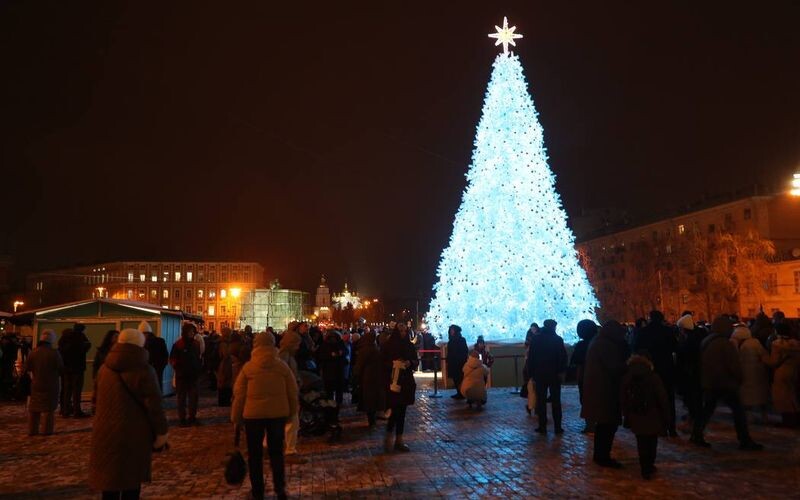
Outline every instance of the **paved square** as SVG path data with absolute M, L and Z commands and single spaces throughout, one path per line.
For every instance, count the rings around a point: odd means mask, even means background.
M 305 498 L 424 498 L 551 497 L 642 498 L 647 497 L 800 498 L 800 433 L 771 426 L 752 426 L 753 437 L 767 447 L 763 452 L 738 452 L 730 416 L 719 411 L 706 437 L 714 445 L 711 450 L 698 449 L 687 442 L 686 438 L 659 441 L 658 478 L 648 482 L 640 480 L 634 438 L 627 430 L 619 430 L 614 453 L 626 466 L 618 472 L 599 468 L 591 463 L 592 438 L 579 433 L 583 423 L 578 418 L 577 389 L 568 386 L 563 392 L 566 434 L 559 436 L 534 434 L 535 420 L 524 412 L 524 401 L 505 389 L 490 389 L 488 406 L 481 412 L 468 410 L 464 404 L 447 397 L 429 400 L 426 387 L 420 390 L 417 404 L 408 412 L 407 441 L 413 453 L 384 455 L 381 448 L 383 429 L 368 430 L 365 419 L 350 408 L 343 410 L 344 440 L 332 446 L 324 438 L 300 439 L 300 453 L 310 460 L 308 464 L 287 466 L 289 496 Z M 56 419 L 56 436 L 27 438 L 23 406 L 0 405 L 0 498 L 98 498 L 85 486 L 92 420 Z M 170 427 L 171 451 L 154 457 L 154 483 L 143 485 L 143 498 L 245 498 L 249 491 L 248 481 L 240 488 L 227 486 L 222 477 L 222 458 L 231 447 L 232 427 L 228 422 L 228 409 L 213 407 L 215 399 L 210 392 L 201 399 L 202 426 L 194 428 Z M 168 400 L 170 424 L 175 425 L 174 397 Z

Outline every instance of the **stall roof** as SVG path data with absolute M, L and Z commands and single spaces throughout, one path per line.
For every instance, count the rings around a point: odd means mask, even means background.
M 196 315 L 184 313 L 183 311 L 160 308 L 149 303 L 125 300 L 111 299 L 91 299 L 89 300 L 79 301 L 51 306 L 22 312 L 12 315 L 12 323 L 19 324 L 31 324 L 35 317 L 50 316 L 61 311 L 78 311 L 82 309 L 86 312 L 91 312 L 91 306 L 97 306 L 97 315 L 104 304 L 109 305 L 118 310 L 152 314 L 153 315 L 164 315 L 175 316 L 197 322 L 202 322 L 202 318 Z
M 0 318 L 9 318 L 13 316 L 13 314 L 12 313 L 8 313 L 6 312 L 0 311 Z

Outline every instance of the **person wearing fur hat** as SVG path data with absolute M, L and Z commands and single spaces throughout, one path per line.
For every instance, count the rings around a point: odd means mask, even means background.
M 742 370 L 742 384 L 739 391 L 741 402 L 744 407 L 760 410 L 762 422 L 767 424 L 768 420 L 767 404 L 769 397 L 769 375 L 767 365 L 770 356 L 759 341 L 753 337 L 749 328 L 742 324 L 737 324 L 730 339 L 739 354 Z
M 487 401 L 486 378 L 489 373 L 489 367 L 483 363 L 477 350 L 471 351 L 467 361 L 463 367 L 463 380 L 461 386 L 461 393 L 466 397 L 469 408 L 472 408 L 473 402 L 479 410 L 485 405 Z
M 155 335 L 149 322 L 142 320 L 138 326 L 138 330 L 144 334 L 145 338 L 145 343 L 144 347 L 149 355 L 148 362 L 155 370 L 158 380 L 160 389 L 163 396 L 163 376 L 164 370 L 168 363 L 169 359 L 169 354 L 166 343 L 164 339 Z
M 231 418 L 234 424 L 244 425 L 247 440 L 249 473 L 251 485 L 251 498 L 264 499 L 263 450 L 263 441 L 266 437 L 275 494 L 278 498 L 285 498 L 284 434 L 287 420 L 299 412 L 299 399 L 297 382 L 294 374 L 287 364 L 280 359 L 271 334 L 261 331 L 253 338 L 253 347 L 251 359 L 245 364 L 235 382 Z
M 617 429 L 621 421 L 620 390 L 622 378 L 626 370 L 626 362 L 629 351 L 626 339 L 626 328 L 614 320 L 605 323 L 589 346 L 587 353 L 584 380 L 584 399 L 581 410 L 581 417 L 595 423 L 594 448 L 593 460 L 600 466 L 614 468 L 622 468 L 621 463 L 611 458 L 610 454 Z
M 144 335 L 137 329 L 129 328 L 121 331 L 117 341 L 111 349 L 98 373 L 97 386 L 96 415 L 92 428 L 89 464 L 89 487 L 102 493 L 104 498 L 139 498 L 142 483 L 151 481 L 152 452 L 166 449 L 168 426 L 155 371 L 148 363 Z
M 772 397 L 775 410 L 781 413 L 783 426 L 794 427 L 800 425 L 800 401 L 798 401 L 798 373 L 800 373 L 800 343 L 797 339 L 797 335 L 792 331 L 790 325 L 784 322 L 775 323 L 776 338 L 770 343 L 771 351 L 769 361 L 770 366 L 774 368 L 774 378 L 772 388 Z
M 169 362 L 175 372 L 175 384 L 179 419 L 182 426 L 197 425 L 196 415 L 198 408 L 198 381 L 202 368 L 199 346 L 194 339 L 196 329 L 193 323 L 183 323 L 181 331 L 181 337 L 174 344 L 170 353 Z M 187 416 L 187 400 L 188 402 L 188 419 Z
M 55 349 L 56 333 L 48 328 L 41 333 L 36 349 L 29 355 L 26 361 L 24 372 L 29 373 L 31 377 L 31 391 L 28 403 L 28 436 L 38 435 L 40 431 L 40 420 L 44 417 L 41 433 L 45 435 L 51 435 L 54 431 L 55 411 L 58 405 L 60 389 L 60 376 L 64 365 L 59 352 Z
M 739 396 L 739 392 L 742 381 L 742 368 L 738 353 L 729 339 L 733 331 L 733 322 L 727 317 L 721 316 L 713 321 L 710 334 L 703 341 L 701 348 L 701 381 L 703 389 L 703 408 L 701 417 L 694 422 L 691 442 L 702 447 L 711 447 L 705 440 L 703 434 L 706 426 L 716 408 L 718 400 L 722 400 L 732 410 L 737 436 L 742 450 L 762 450 L 763 446 L 753 441 L 749 434 L 746 417 Z
M 644 479 L 650 479 L 656 471 L 655 463 L 657 451 L 658 437 L 667 434 L 670 418 L 670 407 L 667 393 L 660 378 L 654 371 L 654 367 L 648 355 L 644 352 L 630 357 L 627 363 L 628 367 L 626 374 L 622 379 L 620 399 L 624 420 L 624 427 L 629 428 L 636 436 L 641 474 Z

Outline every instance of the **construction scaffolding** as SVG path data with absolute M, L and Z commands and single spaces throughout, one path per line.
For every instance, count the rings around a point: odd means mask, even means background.
M 260 331 L 270 326 L 277 331 L 284 330 L 291 321 L 299 321 L 303 319 L 311 294 L 298 290 L 270 288 L 268 289 L 256 289 L 243 295 L 241 304 L 242 312 L 240 317 L 243 325 L 251 325 L 255 331 Z

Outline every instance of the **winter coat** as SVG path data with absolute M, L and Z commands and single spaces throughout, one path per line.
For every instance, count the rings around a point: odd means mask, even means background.
M 632 350 L 635 353 L 645 349 L 649 354 L 655 371 L 661 378 L 665 385 L 673 385 L 675 378 L 675 372 L 674 359 L 673 355 L 677 349 L 677 342 L 676 333 L 673 329 L 661 324 L 651 323 L 639 330 L 634 338 Z
M 381 349 L 385 378 L 385 384 L 386 398 L 388 407 L 414 404 L 416 387 L 413 373 L 418 363 L 416 352 L 413 346 L 407 338 L 402 338 L 399 332 L 395 330 L 391 334 L 389 338 Z M 399 393 L 391 391 L 393 360 L 403 360 L 411 362 L 408 368 L 401 370 L 399 375 L 398 384 L 402 387 Z
M 463 368 L 464 378 L 461 385 L 461 392 L 469 401 L 484 402 L 487 400 L 487 394 L 485 377 L 489 375 L 489 368 L 485 365 L 476 357 L 469 357 Z
M 577 380 L 578 386 L 583 386 L 584 380 L 584 375 L 587 352 L 590 340 L 581 339 L 574 346 L 572 356 L 570 362 L 571 365 L 576 367 Z
M 64 364 L 64 372 L 74 374 L 81 374 L 85 372 L 86 366 L 86 353 L 91 349 L 91 344 L 83 331 L 76 331 L 68 328 L 62 335 L 58 343 L 58 349 Z
M 202 370 L 202 365 L 199 345 L 192 339 L 187 340 L 185 337 L 181 337 L 173 346 L 169 359 L 175 373 L 175 378 L 180 380 L 193 381 L 198 379 Z
M 336 339 L 327 338 L 320 346 L 317 351 L 317 359 L 323 380 L 326 388 L 339 387 L 344 381 L 345 368 L 347 361 L 345 344 L 336 334 Z
M 219 362 L 217 368 L 217 389 L 232 388 L 241 368 L 244 364 L 242 357 L 243 345 L 241 336 L 237 335 L 231 335 L 227 331 L 223 333 L 222 338 L 217 347 Z
M 742 384 L 739 391 L 741 404 L 745 406 L 761 406 L 768 403 L 769 385 L 768 370 L 765 362 L 768 356 L 767 351 L 759 341 L 751 336 L 750 331 L 746 328 L 737 328 L 731 337 L 731 341 L 738 352 L 742 369 Z
M 447 369 L 449 373 L 457 373 L 461 371 L 469 356 L 469 350 L 465 339 L 460 334 L 456 336 L 453 336 L 448 340 L 446 357 Z
M 623 412 L 625 427 L 629 427 L 634 434 L 647 436 L 662 435 L 666 433 L 669 420 L 670 407 L 668 397 L 660 376 L 655 373 L 653 365 L 648 359 L 642 356 L 633 355 L 628 362 L 628 369 L 622 380 L 620 396 L 621 407 Z
M 553 329 L 543 327 L 539 330 L 539 334 L 532 337 L 529 348 L 528 359 L 528 374 L 538 383 L 554 383 L 559 381 L 559 376 L 566 370 L 567 364 L 567 355 L 563 340 Z
M 299 334 L 295 330 L 287 329 L 282 336 L 280 344 L 280 348 L 278 354 L 280 359 L 284 361 L 289 366 L 299 383 L 299 371 L 295 355 L 296 355 L 302 341 Z
M 720 390 L 738 393 L 742 380 L 742 370 L 738 352 L 733 345 L 725 335 L 712 333 L 704 339 L 701 345 L 701 381 L 703 390 Z
M 60 375 L 64 367 L 60 353 L 47 342 L 39 342 L 38 346 L 27 358 L 24 371 L 32 375 L 31 390 L 28 408 L 29 412 L 54 412 L 59 402 L 60 386 Z
M 148 361 L 150 365 L 154 367 L 157 372 L 162 372 L 168 363 L 169 357 L 166 341 L 162 338 L 157 336 L 152 333 L 145 333 L 145 342 L 144 349 L 148 352 L 149 356 Z
M 774 373 L 772 389 L 772 399 L 775 410 L 780 413 L 795 413 L 800 412 L 800 404 L 798 400 L 798 373 L 800 369 L 800 341 L 793 339 L 779 337 L 771 343 L 771 354 L 768 362 L 774 369 Z
M 386 407 L 385 373 L 381 353 L 375 343 L 373 336 L 370 342 L 366 336 L 357 343 L 357 357 L 353 373 L 361 392 L 358 407 L 358 411 L 383 411 Z
M 110 347 L 107 349 L 98 348 L 95 352 L 95 356 L 92 365 L 92 371 L 93 379 L 96 380 L 97 374 L 105 359 L 110 349 Z
M 581 417 L 587 420 L 604 424 L 614 424 L 618 425 L 621 421 L 621 411 L 619 398 L 621 381 L 626 369 L 626 360 L 628 356 L 628 348 L 623 331 L 613 331 L 602 328 L 591 342 L 588 348 L 585 367 L 584 388 Z
M 277 349 L 273 347 L 255 347 L 252 353 L 252 357 L 243 367 L 234 385 L 234 395 L 231 412 L 231 418 L 234 423 L 241 423 L 243 419 L 256 419 L 290 417 L 298 413 L 298 387 L 294 375 L 286 363 L 279 359 Z
M 116 343 L 112 348 L 99 372 L 96 387 L 96 413 L 93 421 L 89 465 L 89 486 L 98 491 L 113 491 L 139 488 L 140 484 L 151 480 L 151 468 L 152 448 L 155 438 L 166 433 L 168 427 L 155 370 L 148 364 L 146 351 L 137 345 Z

